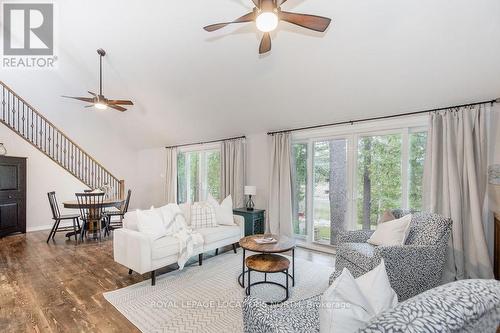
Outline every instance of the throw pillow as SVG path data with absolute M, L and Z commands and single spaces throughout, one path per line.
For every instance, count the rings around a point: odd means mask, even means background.
M 355 280 L 348 269 L 344 268 L 341 274 L 321 297 L 320 318 L 320 333 L 348 333 L 355 332 L 366 326 L 373 317 L 397 305 L 397 297 L 395 292 L 390 286 L 383 260 L 382 263 L 373 270 Z
M 231 195 L 228 196 L 219 204 L 216 199 L 209 194 L 207 199 L 207 203 L 208 203 L 214 207 L 216 215 L 217 224 L 222 225 L 226 225 L 233 226 L 235 225 L 233 217 L 232 199 Z
M 379 224 L 390 221 L 397 219 L 395 217 L 390 210 L 385 210 L 383 214 L 379 219 L 377 223 Z
M 177 215 L 182 215 L 182 212 L 178 205 L 176 204 L 171 203 L 161 207 L 157 209 L 159 213 L 162 218 L 163 222 L 168 234 L 171 234 L 176 231 L 173 228 L 174 223 Z
M 367 298 L 376 314 L 383 312 L 388 309 L 392 308 L 398 304 L 398 296 L 390 284 L 389 278 L 387 274 L 384 260 L 382 259 L 380 264 L 372 270 L 357 278 L 356 281 L 360 289 Z
M 216 227 L 217 225 L 215 210 L 213 206 L 205 202 L 198 202 L 191 205 L 191 226 L 196 229 L 203 228 Z
M 410 214 L 398 219 L 380 224 L 372 235 L 367 241 L 369 244 L 376 245 L 389 246 L 404 245 L 406 239 L 410 230 L 410 226 L 412 215 Z
M 166 235 L 166 230 L 163 224 L 163 220 L 158 212 L 152 206 L 150 210 L 137 210 L 137 225 L 139 232 L 146 234 L 152 241 L 156 240 Z
M 181 210 L 181 211 L 185 218 L 185 220 L 188 226 L 192 225 L 191 224 L 191 205 L 188 203 L 182 203 L 184 204 L 180 204 L 179 207 Z

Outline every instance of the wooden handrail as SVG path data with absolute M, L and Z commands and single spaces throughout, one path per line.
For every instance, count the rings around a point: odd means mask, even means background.
M 53 161 L 90 188 L 97 188 L 105 186 L 111 187 L 112 195 L 116 197 L 124 198 L 124 181 L 117 178 L 101 164 L 97 161 L 43 115 L 24 99 L 18 95 L 9 87 L 4 82 L 0 81 L 2 88 L 1 97 L 1 107 L 0 122 L 12 130 L 33 146 L 43 153 Z

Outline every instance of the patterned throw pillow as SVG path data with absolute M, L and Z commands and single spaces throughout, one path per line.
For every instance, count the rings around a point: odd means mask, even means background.
M 216 227 L 217 225 L 216 214 L 215 210 L 213 206 L 207 203 L 203 202 L 198 202 L 191 205 L 191 227 L 195 229 L 202 228 Z

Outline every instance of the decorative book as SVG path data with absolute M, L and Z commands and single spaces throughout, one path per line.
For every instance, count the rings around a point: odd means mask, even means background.
M 270 244 L 277 243 L 277 239 L 276 239 L 272 237 L 263 237 L 261 238 L 256 238 L 254 241 L 258 244 Z

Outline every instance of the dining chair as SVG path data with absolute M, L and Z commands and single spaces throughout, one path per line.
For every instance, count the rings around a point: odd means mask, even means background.
M 83 222 L 80 235 L 81 241 L 83 241 L 83 238 L 88 230 L 93 231 L 94 235 L 98 232 L 98 239 L 101 240 L 101 232 L 103 228 L 107 230 L 107 219 L 104 210 L 103 204 L 105 193 L 75 193 L 80 211 L 80 216 Z
M 76 243 L 78 243 L 77 236 L 80 229 L 79 216 L 78 214 L 61 215 L 57 201 L 55 191 L 47 193 L 50 206 L 54 222 L 53 226 L 51 230 L 47 239 L 47 244 L 50 239 L 54 240 L 54 237 L 57 232 L 68 232 L 67 236 L 70 240 L 71 233 L 69 232 L 73 231 L 75 236 Z M 69 226 L 60 227 L 60 222 L 65 220 L 72 220 L 73 227 Z
M 107 211 L 105 213 L 108 219 L 108 227 L 109 225 L 112 229 L 115 228 L 119 228 L 123 226 L 123 219 L 128 210 L 131 194 L 132 191 L 129 189 L 127 193 L 127 195 L 126 199 L 121 206 L 119 210 L 115 210 Z M 111 218 L 115 216 L 119 216 L 119 221 L 116 221 L 112 223 Z

